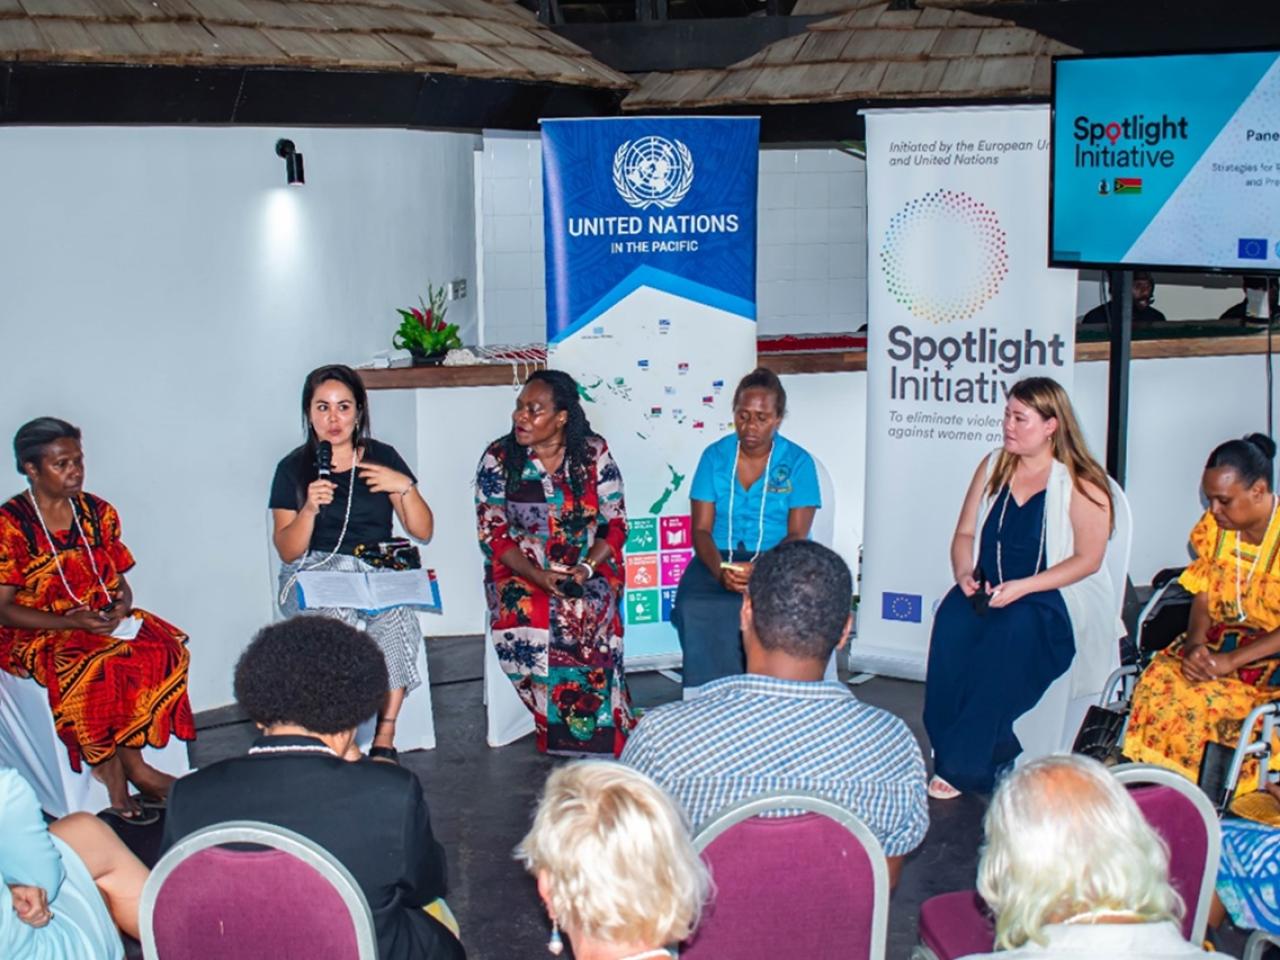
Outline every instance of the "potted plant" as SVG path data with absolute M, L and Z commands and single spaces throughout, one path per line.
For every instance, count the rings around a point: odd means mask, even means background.
M 449 349 L 461 347 L 457 324 L 445 322 L 447 310 L 445 287 L 436 288 L 429 283 L 427 302 L 419 297 L 420 308 L 396 309 L 403 320 L 393 336 L 393 346 L 398 349 L 407 349 L 412 356 L 414 365 L 441 363 Z

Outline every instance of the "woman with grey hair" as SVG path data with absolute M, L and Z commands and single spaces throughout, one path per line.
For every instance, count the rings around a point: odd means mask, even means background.
M 1183 939 L 1178 924 L 1185 906 L 1168 881 L 1168 850 L 1122 785 L 1099 762 L 1077 755 L 1055 755 L 1031 762 L 1009 775 L 996 791 L 983 823 L 986 839 L 979 866 L 978 890 L 996 915 L 996 953 L 983 956 L 1005 960 L 1012 958 L 1124 957 L 1139 960 L 1179 960 L 1206 955 L 1203 950 Z
M 697 926 L 711 885 L 708 870 L 694 849 L 685 818 L 667 794 L 647 776 L 627 766 L 607 761 L 578 761 L 559 768 L 548 777 L 533 825 L 515 853 L 537 880 L 538 890 L 553 924 L 548 950 L 555 956 L 563 951 L 560 929 L 570 938 L 576 960 L 656 960 L 674 955 L 666 947 L 686 939 Z

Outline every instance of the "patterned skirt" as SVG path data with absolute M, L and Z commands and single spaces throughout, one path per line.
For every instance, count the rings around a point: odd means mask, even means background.
M 415 611 L 407 607 L 396 607 L 376 614 L 348 608 L 327 608 L 299 609 L 297 591 L 289 583 L 300 569 L 347 573 L 370 572 L 377 573 L 378 569 L 353 556 L 339 554 L 326 561 L 329 552 L 308 552 L 301 560 L 282 565 L 278 583 L 284 599 L 279 608 L 285 616 L 304 615 L 326 616 L 354 626 L 363 624 L 367 634 L 378 644 L 386 662 L 391 690 L 403 688 L 410 691 L 421 685 L 421 677 L 417 667 L 418 648 L 423 642 L 422 628 Z
M 71 769 L 79 773 L 83 760 L 94 766 L 113 758 L 118 748 L 164 747 L 172 734 L 188 742 L 197 736 L 187 691 L 189 657 L 185 634 L 169 623 L 143 610 L 134 610 L 142 621 L 137 637 L 127 640 L 79 631 L 36 631 L 0 628 L 0 668 L 19 676 L 29 676 L 46 688 L 57 735 L 67 747 Z
M 1239 739 L 1243 722 L 1253 708 L 1280 697 L 1280 687 L 1274 686 L 1277 662 L 1274 658 L 1244 668 L 1235 675 L 1195 683 L 1182 676 L 1183 643 L 1181 639 L 1155 657 L 1143 673 L 1135 690 L 1122 753 L 1132 761 L 1155 764 L 1178 772 L 1194 782 L 1198 780 L 1202 757 L 1208 741 L 1234 748 Z M 1207 646 L 1214 652 L 1228 652 L 1247 645 L 1264 634 L 1251 628 L 1214 624 L 1207 633 Z M 1255 758 L 1245 762 L 1236 794 L 1258 790 L 1258 765 Z M 1280 750 L 1273 749 L 1273 769 L 1280 760 Z
M 567 755 L 620 754 L 634 722 L 623 669 L 622 632 L 616 587 L 602 575 L 588 579 L 582 599 L 553 598 L 517 576 L 485 584 L 491 619 L 492 640 L 501 666 L 535 720 L 537 747 L 541 752 Z
M 1222 823 L 1222 839 L 1221 858 L 1216 888 L 1219 897 L 1237 926 L 1280 934 L 1280 829 L 1246 820 L 1227 818 Z

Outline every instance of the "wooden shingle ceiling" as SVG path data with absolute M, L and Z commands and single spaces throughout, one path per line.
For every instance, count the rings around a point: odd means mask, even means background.
M 251 67 L 311 70 L 422 73 L 624 90 L 635 85 L 628 77 L 598 62 L 587 52 L 538 23 L 533 14 L 510 0 L 0 0 L 0 63 L 136 65 L 191 67 Z
M 626 112 L 851 101 L 871 102 L 916 101 L 956 102 L 1045 99 L 1049 94 L 1051 58 L 1078 50 L 1008 21 L 945 8 L 950 0 L 920 0 L 920 9 L 891 9 L 889 3 L 872 0 L 799 0 L 794 15 L 834 14 L 829 18 L 809 25 L 805 33 L 781 40 L 724 70 L 696 70 L 649 74 L 622 102 Z

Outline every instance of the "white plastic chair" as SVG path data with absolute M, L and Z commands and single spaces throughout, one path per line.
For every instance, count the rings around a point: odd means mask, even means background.
M 816 511 L 810 533 L 813 541 L 829 548 L 833 546 L 836 527 L 836 495 L 830 475 L 822 461 L 813 457 L 818 479 L 822 507 Z M 842 651 L 833 651 L 824 674 L 824 680 L 838 680 L 838 661 Z
M 98 812 L 111 804 L 105 785 L 93 776 L 87 763 L 83 763 L 79 773 L 72 771 L 66 747 L 56 733 L 46 690 L 35 681 L 0 671 L 0 763 L 14 768 L 31 784 L 44 811 L 55 818 L 74 812 Z M 187 744 L 173 736 L 164 749 L 146 748 L 144 754 L 146 761 L 160 771 L 180 778 L 190 771 Z
M 396 746 L 400 752 L 421 749 L 429 750 L 436 748 L 436 739 L 430 686 L 429 667 L 425 636 L 417 648 L 416 661 L 422 684 L 406 696 L 397 719 Z M 281 562 L 274 543 L 274 522 L 269 509 L 266 519 L 268 569 L 270 586 L 270 607 L 273 623 L 285 619 L 279 604 L 279 586 L 277 574 Z M 361 750 L 367 751 L 372 743 L 376 727 L 376 717 L 372 717 L 358 728 L 356 741 Z
M 1057 752 L 1070 751 L 1088 708 L 1098 702 L 1103 688 L 1086 691 L 1078 697 L 1071 697 L 1072 676 L 1078 664 L 1078 655 L 1068 670 L 1051 684 L 1037 704 L 1014 723 L 1014 732 L 1024 748 L 1016 763 L 1020 764 Z M 1132 542 L 1132 514 L 1124 491 L 1115 480 L 1109 478 L 1114 510 L 1114 531 L 1108 543 L 1103 563 L 1113 587 L 1116 605 L 1116 617 L 1120 618 L 1123 607 Z M 1119 643 L 1117 639 L 1109 647 L 1110 662 L 1106 666 L 1109 674 L 1119 667 Z
M 535 726 L 533 716 L 520 698 L 510 680 L 503 671 L 494 646 L 486 612 L 486 628 L 484 638 L 484 698 L 487 716 L 487 730 L 486 741 L 491 748 L 504 746 L 534 732 Z

